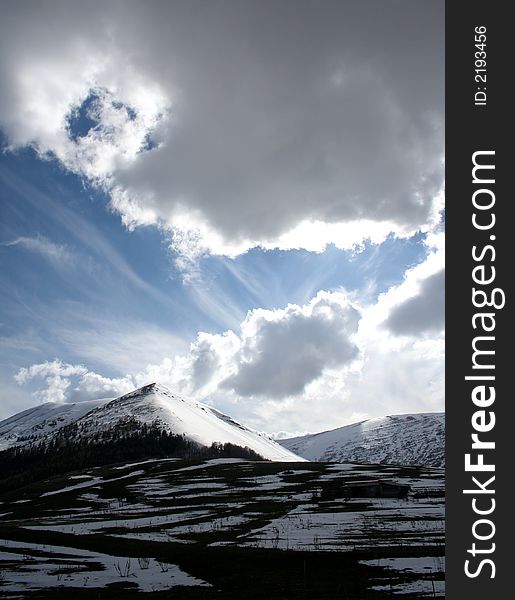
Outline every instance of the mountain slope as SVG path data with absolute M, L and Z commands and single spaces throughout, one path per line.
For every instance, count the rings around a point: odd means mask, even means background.
M 32 444 L 33 440 L 27 438 L 35 432 L 39 432 L 48 439 L 65 425 L 73 424 L 73 435 L 81 440 L 90 441 L 98 438 L 99 434 L 112 433 L 113 438 L 129 420 L 137 425 L 156 425 L 167 432 L 179 435 L 205 446 L 211 446 L 214 442 L 227 443 L 250 448 L 265 459 L 277 461 L 300 461 L 304 460 L 280 445 L 267 436 L 245 427 L 217 410 L 201 403 L 183 399 L 161 385 L 151 384 L 113 400 L 102 400 L 84 403 L 58 405 L 61 409 L 61 414 L 56 406 L 47 404 L 14 416 L 0 423 L 0 432 L 5 432 L 3 439 L 4 446 Z M 17 423 L 16 430 L 12 426 Z
M 50 402 L 28 409 L 0 422 L 0 451 L 12 446 L 21 446 L 51 434 L 63 427 L 77 420 L 95 408 L 110 401 L 110 399 L 101 399 L 74 403 L 68 403 Z
M 443 467 L 445 463 L 445 413 L 422 413 L 391 416 L 377 418 L 319 433 L 278 441 L 284 447 L 311 461 L 322 461 L 418 465 Z

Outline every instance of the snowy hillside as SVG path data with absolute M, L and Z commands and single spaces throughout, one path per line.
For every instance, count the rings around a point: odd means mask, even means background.
M 445 490 L 442 469 L 421 468 L 419 473 L 404 467 L 347 465 L 300 462 L 281 465 L 232 458 L 203 461 L 163 458 L 127 462 L 55 476 L 0 494 L 2 536 L 0 540 L 1 597 L 47 600 L 92 599 L 141 600 L 145 592 L 159 592 L 147 598 L 222 600 L 381 599 L 444 598 Z M 367 496 L 356 492 L 351 498 L 343 491 L 347 485 L 365 481 L 395 482 L 410 489 L 406 497 Z M 322 499 L 322 491 L 330 492 L 332 500 Z M 342 580 L 350 594 L 342 595 Z
M 213 408 L 198 402 L 183 399 L 160 384 L 150 384 L 96 408 L 80 418 L 77 422 L 82 436 L 116 427 L 116 423 L 128 417 L 133 417 L 142 423 L 149 424 L 157 422 L 166 430 L 186 437 L 206 446 L 210 446 L 213 442 L 230 443 L 243 447 L 247 446 L 268 460 L 297 461 L 301 459 L 268 437 L 244 426 Z
M 68 403 L 50 402 L 28 409 L 0 422 L 0 451 L 15 445 L 24 445 L 50 434 L 75 421 L 98 406 L 107 403 L 111 399 L 100 399 L 75 403 Z
M 50 436 L 63 426 L 74 423 L 74 435 L 86 440 L 94 439 L 97 434 L 110 431 L 115 432 L 130 418 L 143 425 L 157 425 L 168 432 L 182 436 L 208 447 L 214 442 L 227 443 L 250 448 L 264 458 L 277 461 L 299 461 L 303 460 L 268 437 L 244 426 L 216 410 L 204 404 L 184 399 L 174 394 L 165 387 L 157 384 L 150 384 L 114 400 L 101 400 L 71 404 L 46 404 L 14 416 L 0 423 L 0 438 L 3 448 L 13 445 L 22 445 L 29 444 L 33 441 L 29 436 Z
M 332 430 L 310 435 L 282 440 L 279 441 L 284 447 L 311 461 L 355 462 L 360 463 L 418 465 L 443 467 L 445 463 L 445 413 L 422 413 L 391 416 L 372 419 Z

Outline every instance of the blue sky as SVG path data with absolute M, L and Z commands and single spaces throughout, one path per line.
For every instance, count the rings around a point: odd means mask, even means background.
M 407 70 L 414 65 L 389 66 L 391 79 L 403 83 L 399 92 L 373 73 L 374 44 L 362 61 L 336 34 L 317 57 L 289 56 L 288 41 L 282 40 L 280 23 L 270 33 L 272 44 L 279 44 L 288 74 L 296 72 L 312 96 L 292 104 L 299 84 L 285 80 L 260 40 L 233 39 L 235 47 L 243 43 L 242 64 L 231 62 L 234 48 L 223 39 L 223 11 L 209 15 L 204 35 L 206 48 L 228 58 L 218 65 L 217 82 L 206 76 L 214 60 L 178 35 L 170 48 L 179 56 L 171 72 L 162 68 L 166 33 L 157 31 L 154 42 L 126 47 L 132 31 L 156 27 L 161 15 L 197 24 L 196 17 L 178 8 L 156 5 L 150 16 L 125 15 L 107 47 L 101 23 L 114 18 L 119 2 L 95 5 L 85 24 L 77 23 L 80 4 L 49 2 L 44 16 L 32 2 L 26 19 L 21 19 L 13 5 L 8 23 L 14 31 L 35 32 L 39 19 L 61 18 L 66 26 L 59 42 L 71 52 L 59 53 L 57 41 L 39 31 L 21 52 L 15 34 L 4 35 L 4 92 L 0 99 L 1 154 L 0 159 L 0 327 L 0 418 L 42 401 L 68 401 L 115 395 L 158 378 L 181 393 L 213 404 L 249 424 L 272 433 L 301 433 L 340 425 L 362 417 L 443 409 L 443 326 L 442 137 L 443 93 L 422 101 Z M 425 31 L 415 49 L 441 89 L 438 40 Z M 421 2 L 421 9 L 403 17 L 417 28 L 430 13 L 430 23 L 441 36 L 443 15 Z M 275 92 L 256 97 L 253 80 L 245 81 L 237 104 L 232 104 L 241 69 Z M 327 15 L 316 13 L 322 32 L 339 8 L 329 3 Z M 299 32 L 305 29 L 310 14 L 297 15 Z M 256 18 L 265 16 L 256 2 L 248 3 Z M 325 117 L 316 117 L 310 108 L 318 102 Z M 384 366 L 396 355 L 395 376 Z M 395 59 L 399 50 L 393 45 L 385 50 Z M 373 96 L 377 85 L 383 89 L 383 99 Z M 347 91 L 346 80 L 355 83 L 357 91 Z M 231 19 L 248 19 L 233 9 Z M 374 49 L 383 57 L 385 40 Z M 81 54 L 74 54 L 77 40 L 82 40 Z M 207 115 L 206 95 L 215 114 Z

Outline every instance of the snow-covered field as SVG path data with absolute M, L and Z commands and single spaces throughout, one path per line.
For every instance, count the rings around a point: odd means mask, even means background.
M 2 564 L 3 578 L 0 590 L 4 592 L 20 592 L 58 587 L 103 588 L 115 582 L 123 582 L 144 592 L 166 590 L 179 586 L 209 586 L 206 582 L 192 577 L 173 564 L 164 563 L 145 557 L 136 558 L 119 556 L 115 557 L 98 552 L 93 552 L 65 547 L 5 540 L 0 539 L 0 564 Z
M 222 458 L 195 464 L 158 459 L 92 469 L 43 482 L 25 491 L 23 497 L 4 495 L 0 523 L 0 595 L 20 597 L 31 590 L 81 587 L 106 589 L 113 584 L 148 593 L 180 586 L 211 590 L 215 583 L 205 561 L 201 558 L 191 574 L 191 557 L 214 552 L 279 552 L 278 562 L 283 552 L 323 553 L 326 557 L 343 556 L 358 568 L 370 570 L 369 589 L 406 597 L 443 597 L 444 485 L 442 469 L 422 469 L 419 473 L 401 467 L 371 466 L 344 464 L 254 462 Z M 410 485 L 410 490 L 406 498 L 335 496 L 322 500 L 324 487 L 364 479 Z M 233 568 L 222 560 L 223 568 Z M 353 559 L 355 549 L 361 553 Z

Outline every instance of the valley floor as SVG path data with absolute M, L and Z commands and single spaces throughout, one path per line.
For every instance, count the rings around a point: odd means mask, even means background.
M 224 459 L 193 463 L 175 459 L 159 459 L 99 468 L 52 479 L 0 497 L 0 596 L 7 598 L 90 598 L 98 599 L 142 597 L 186 599 L 317 599 L 444 598 L 444 482 L 442 469 L 417 469 L 403 467 L 325 463 L 282 463 Z M 369 480 L 409 485 L 410 490 L 406 498 L 352 497 L 338 492 L 340 483 Z

